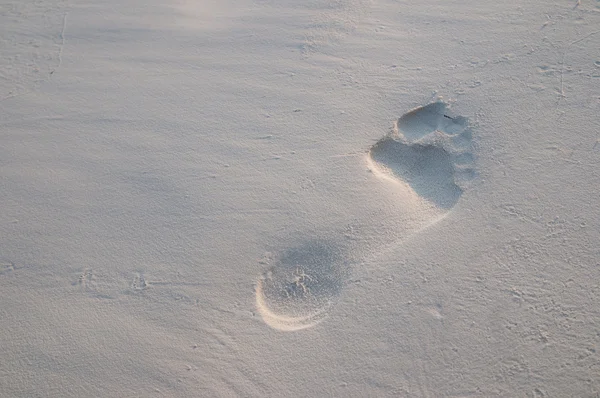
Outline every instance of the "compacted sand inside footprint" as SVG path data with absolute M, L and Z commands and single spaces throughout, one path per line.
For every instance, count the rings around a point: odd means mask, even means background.
M 454 172 L 451 155 L 442 148 L 433 144 L 415 144 L 411 145 L 396 139 L 389 137 L 378 142 L 371 150 L 370 156 L 373 161 L 373 168 L 377 167 L 407 183 L 418 195 L 442 209 L 450 209 L 456 204 L 462 192 L 461 188 L 454 181 Z
M 439 101 L 410 111 L 397 120 L 392 131 L 370 148 L 366 158 L 367 166 L 374 176 L 390 186 L 399 205 L 403 210 L 402 214 L 385 214 L 370 218 L 358 224 L 357 233 L 382 237 L 367 245 L 368 240 L 358 241 L 370 247 L 355 247 L 343 243 L 343 233 L 337 236 L 301 242 L 289 248 L 284 248 L 270 259 L 268 268 L 258 280 L 256 288 L 256 306 L 266 324 L 276 329 L 290 331 L 303 329 L 313 326 L 326 318 L 335 298 L 340 292 L 354 265 L 391 244 L 398 244 L 418 231 L 444 217 L 456 204 L 470 181 L 475 175 L 471 150 L 471 132 L 466 118 L 460 116 L 454 117 L 447 114 L 447 104 Z
M 272 260 L 273 264 L 258 282 L 256 293 L 258 309 L 267 324 L 281 330 L 296 330 L 309 327 L 324 318 L 331 303 L 331 299 L 339 294 L 350 269 L 343 252 L 330 241 L 315 241 L 308 241 L 284 251 Z

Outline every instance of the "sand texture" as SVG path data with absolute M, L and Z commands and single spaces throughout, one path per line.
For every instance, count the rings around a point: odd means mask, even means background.
M 597 0 L 509 2 L 348 0 L 324 1 L 105 0 L 7 0 L 0 9 L 0 397 L 599 397 L 600 389 L 600 5 Z

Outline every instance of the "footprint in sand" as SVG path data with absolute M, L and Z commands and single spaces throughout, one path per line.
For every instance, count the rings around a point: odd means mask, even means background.
M 292 331 L 308 328 L 315 325 L 324 319 L 349 276 L 352 266 L 379 251 L 387 244 L 397 244 L 409 236 L 441 219 L 454 207 L 469 183 L 476 175 L 473 163 L 471 130 L 465 117 L 448 115 L 446 103 L 439 101 L 410 111 L 397 120 L 391 133 L 384 137 L 371 147 L 366 157 L 367 165 L 374 176 L 389 184 L 393 184 L 402 207 L 412 209 L 401 216 L 387 216 L 383 219 L 371 219 L 363 229 L 368 234 L 402 225 L 401 235 L 389 239 L 396 234 L 381 233 L 379 243 L 370 248 L 357 248 L 344 243 L 343 236 L 306 242 L 286 250 L 270 259 L 268 269 L 256 283 L 256 307 L 266 324 L 278 330 Z

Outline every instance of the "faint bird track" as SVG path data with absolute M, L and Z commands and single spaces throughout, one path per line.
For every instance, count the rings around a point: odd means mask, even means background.
M 0 258 L 0 275 L 6 274 L 11 272 L 17 269 L 17 268 L 13 262 L 2 260 Z
M 358 230 L 358 234 L 373 235 L 376 239 L 359 241 L 358 246 L 344 242 L 343 236 L 309 240 L 287 249 L 265 261 L 268 267 L 256 284 L 256 307 L 266 324 L 278 330 L 291 331 L 309 328 L 326 318 L 334 300 L 338 296 L 350 274 L 351 265 L 375 252 L 379 252 L 387 244 L 396 244 L 444 217 L 453 208 L 476 175 L 472 150 L 472 133 L 467 119 L 461 116 L 450 116 L 445 102 L 439 101 L 409 111 L 395 122 L 392 131 L 374 144 L 367 153 L 366 162 L 373 175 L 387 183 L 392 183 L 398 190 L 393 189 L 398 195 L 399 207 L 405 209 L 401 215 L 390 214 L 367 220 Z
M 142 273 L 137 273 L 134 277 L 131 283 L 131 289 L 134 291 L 141 291 L 147 289 L 148 287 L 145 277 Z
M 95 277 L 91 269 L 85 269 L 78 273 L 76 280 L 71 284 L 80 287 L 87 290 L 89 289 L 93 289 L 95 285 Z

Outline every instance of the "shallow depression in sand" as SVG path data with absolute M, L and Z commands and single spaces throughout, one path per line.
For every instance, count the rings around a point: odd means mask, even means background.
M 466 118 L 459 116 L 454 117 L 447 114 L 447 104 L 439 101 L 410 111 L 397 120 L 391 133 L 385 136 L 369 149 L 366 160 L 367 166 L 375 177 L 386 183 L 393 183 L 397 188 L 398 198 L 416 221 L 412 223 L 399 223 L 393 215 L 376 220 L 366 220 L 376 225 L 372 229 L 382 233 L 381 247 L 389 240 L 383 231 L 395 230 L 407 237 L 443 218 L 456 204 L 475 174 L 471 149 L 471 132 Z M 351 255 L 333 244 L 339 237 L 335 236 L 327 238 L 302 242 L 296 246 L 284 249 L 274 257 L 256 284 L 256 307 L 266 324 L 278 330 L 291 331 L 309 328 L 325 319 L 335 299 L 343 288 L 344 282 L 351 273 L 349 262 Z
M 258 311 L 268 325 L 283 330 L 297 330 L 312 326 L 322 320 L 333 298 L 339 294 L 348 269 L 339 250 L 331 242 L 314 240 L 306 242 L 287 250 L 272 260 L 272 264 L 257 283 L 256 290 L 256 302 Z

